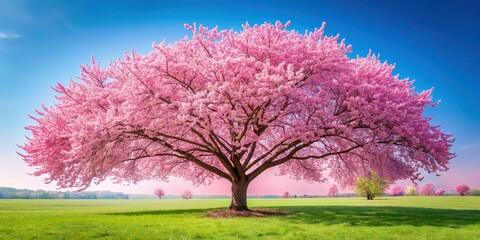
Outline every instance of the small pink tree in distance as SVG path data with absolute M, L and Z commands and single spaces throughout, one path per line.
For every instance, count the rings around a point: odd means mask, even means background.
M 426 184 L 420 188 L 418 192 L 419 192 L 419 195 L 424 196 L 431 196 L 435 195 L 435 189 L 433 184 L 429 183 Z
M 290 22 L 251 26 L 246 23 L 241 31 L 210 29 L 200 25 L 184 26 L 191 31 L 191 36 L 170 44 L 152 44 L 153 50 L 144 56 L 133 52 L 103 68 L 92 58 L 92 65 L 82 65 L 78 80 L 54 86 L 58 101 L 53 107 L 45 107 L 34 116 L 35 126 L 25 127 L 32 132 L 20 154 L 28 165 L 36 168 L 35 176 L 46 175 L 46 182 L 56 182 L 60 187 L 84 189 L 111 177 L 116 181 L 137 182 L 143 180 L 164 180 L 171 176 L 181 176 L 197 185 L 223 178 L 231 183 L 232 198 L 230 210 L 247 211 L 247 189 L 253 181 L 270 169 L 277 168 L 277 173 L 312 182 L 323 182 L 330 177 L 343 186 L 353 186 L 358 178 L 372 172 L 379 172 L 391 182 L 401 179 L 419 180 L 422 169 L 428 172 L 446 171 L 448 162 L 455 156 L 450 150 L 454 138 L 431 123 L 431 117 L 424 117 L 424 111 L 436 105 L 432 100 L 432 90 L 416 92 L 412 82 L 393 74 L 395 66 L 379 60 L 378 56 L 370 54 L 364 57 L 350 58 L 351 47 L 337 36 L 324 36 L 325 24 L 311 32 L 302 33 L 287 30 Z
M 154 192 L 155 196 L 157 196 L 160 200 L 164 195 L 165 197 L 165 192 L 162 190 L 164 189 L 158 188 L 157 189 L 156 188 Z
M 335 184 L 333 185 L 329 188 L 329 191 L 327 195 L 329 197 L 334 197 L 338 194 L 339 190 L 337 185 Z
M 464 196 L 468 195 L 470 188 L 465 184 L 461 184 L 457 186 L 456 185 L 456 190 L 459 195 Z
M 289 192 L 287 190 L 282 196 L 282 198 L 289 198 L 290 196 Z
M 392 196 L 402 196 L 404 195 L 403 191 L 401 187 L 397 185 L 395 185 L 390 187 L 389 194 Z
M 190 199 L 194 196 L 193 195 L 190 190 L 185 190 L 187 191 L 183 191 L 181 194 L 181 197 L 184 199 Z
M 436 196 L 437 195 L 443 195 L 445 192 L 445 190 L 441 188 L 435 191 Z

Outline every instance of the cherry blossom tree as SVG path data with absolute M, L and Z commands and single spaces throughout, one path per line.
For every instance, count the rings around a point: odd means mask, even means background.
M 339 190 L 337 185 L 335 184 L 333 185 L 329 188 L 329 191 L 327 195 L 329 197 L 334 197 L 338 194 Z
M 433 184 L 429 183 L 427 183 L 419 189 L 419 195 L 424 196 L 431 196 L 435 195 L 435 188 Z
M 157 196 L 160 200 L 164 195 L 165 197 L 165 192 L 162 190 L 164 189 L 158 188 L 156 190 L 155 188 L 154 195 Z
M 445 190 L 441 188 L 435 191 L 436 196 L 437 195 L 443 195 L 445 192 Z
M 459 195 L 464 196 L 468 195 L 470 188 L 465 184 L 461 184 L 456 186 L 456 190 Z
M 405 195 L 410 196 L 417 196 L 418 194 L 417 188 L 415 186 L 411 185 L 409 187 L 408 185 L 405 189 Z
M 286 191 L 282 196 L 282 198 L 290 198 L 290 195 L 288 191 Z
M 403 191 L 401 187 L 397 185 L 395 185 L 390 187 L 389 194 L 392 196 L 402 196 L 404 195 Z
M 185 191 L 184 191 L 181 193 L 181 197 L 184 199 L 191 199 L 193 197 L 193 193 L 192 195 L 191 191 L 187 190 Z
M 436 105 L 432 100 L 432 90 L 416 92 L 411 81 L 392 74 L 395 66 L 380 61 L 378 56 L 372 54 L 351 59 L 347 56 L 352 48 L 337 36 L 324 36 L 324 26 L 304 34 L 286 29 L 289 24 L 277 23 L 273 25 L 268 23 L 252 26 L 245 24 L 242 31 L 208 29 L 204 26 L 184 25 L 192 32 L 191 36 L 170 44 L 152 44 L 154 50 L 143 56 L 133 51 L 104 68 L 92 58 L 91 65 L 82 65 L 79 79 L 52 87 L 57 93 L 58 103 L 51 107 L 43 107 L 33 118 L 37 124 L 26 127 L 31 133 L 20 154 L 29 165 L 36 168 L 34 176 L 45 175 L 47 183 L 54 182 L 60 187 L 84 189 L 111 178 L 118 182 L 137 182 L 143 180 L 166 180 L 170 176 L 178 176 L 191 181 L 196 185 L 209 183 L 220 178 L 230 181 L 232 196 L 230 210 L 247 210 L 247 190 L 252 181 L 269 169 L 275 168 L 279 175 L 291 175 L 294 179 L 312 182 L 323 182 L 330 177 L 343 186 L 352 186 L 357 178 L 374 171 L 391 181 L 402 179 L 420 180 L 420 169 L 430 173 L 448 170 L 447 165 L 454 156 L 450 151 L 453 141 L 452 135 L 442 132 L 439 126 L 430 125 L 431 118 L 423 115 L 425 110 Z

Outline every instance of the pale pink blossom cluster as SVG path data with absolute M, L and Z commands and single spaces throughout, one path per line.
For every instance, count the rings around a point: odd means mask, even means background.
M 435 191 L 435 195 L 443 195 L 445 192 L 445 190 L 441 188 Z
M 180 196 L 184 199 L 191 199 L 193 196 L 192 192 L 189 190 L 184 190 L 186 191 L 181 192 Z
M 401 187 L 397 185 L 393 185 L 395 186 L 391 186 L 389 190 L 389 194 L 392 196 L 403 196 L 404 194 L 404 193 Z
M 338 195 L 339 191 L 338 186 L 335 184 L 333 185 L 329 188 L 329 191 L 327 195 L 329 197 L 334 197 Z
M 433 184 L 429 183 L 427 183 L 418 190 L 419 194 L 419 195 L 424 196 L 431 196 L 435 195 L 435 188 Z

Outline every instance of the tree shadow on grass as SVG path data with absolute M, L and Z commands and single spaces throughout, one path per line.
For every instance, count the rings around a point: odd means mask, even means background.
M 135 216 L 154 215 L 178 215 L 191 214 L 195 214 L 195 215 L 204 213 L 217 210 L 221 210 L 223 208 L 211 208 L 209 209 L 185 209 L 165 210 L 145 211 L 122 212 L 104 213 L 105 215 L 124 216 Z
M 439 227 L 458 228 L 470 225 L 480 225 L 480 210 L 461 210 L 426 208 L 382 206 L 286 206 L 282 207 L 271 207 L 274 209 L 293 212 L 295 214 L 284 216 L 274 216 L 278 220 L 296 224 L 344 225 L 351 226 L 397 226 L 401 225 L 418 226 L 432 226 Z M 108 215 L 123 216 L 164 215 L 178 215 L 179 217 L 198 216 L 203 216 L 207 213 L 213 211 L 224 210 L 224 208 L 213 208 L 209 209 L 190 209 L 168 210 L 128 212 L 104 213 Z
M 376 206 L 287 206 L 285 207 L 278 207 L 278 209 L 297 212 L 297 214 L 286 217 L 287 221 L 295 223 L 334 225 L 338 224 L 354 226 L 396 226 L 400 225 L 421 226 L 430 226 L 456 228 L 469 225 L 480 225 L 480 210 L 460 210 L 410 207 Z

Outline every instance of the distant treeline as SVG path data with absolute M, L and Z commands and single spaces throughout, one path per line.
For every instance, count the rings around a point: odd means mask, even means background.
M 126 194 L 120 192 L 100 191 L 70 192 L 71 191 L 66 192 L 54 191 L 36 190 L 20 189 L 5 187 L 0 187 L 0 199 L 127 199 L 130 197 Z

